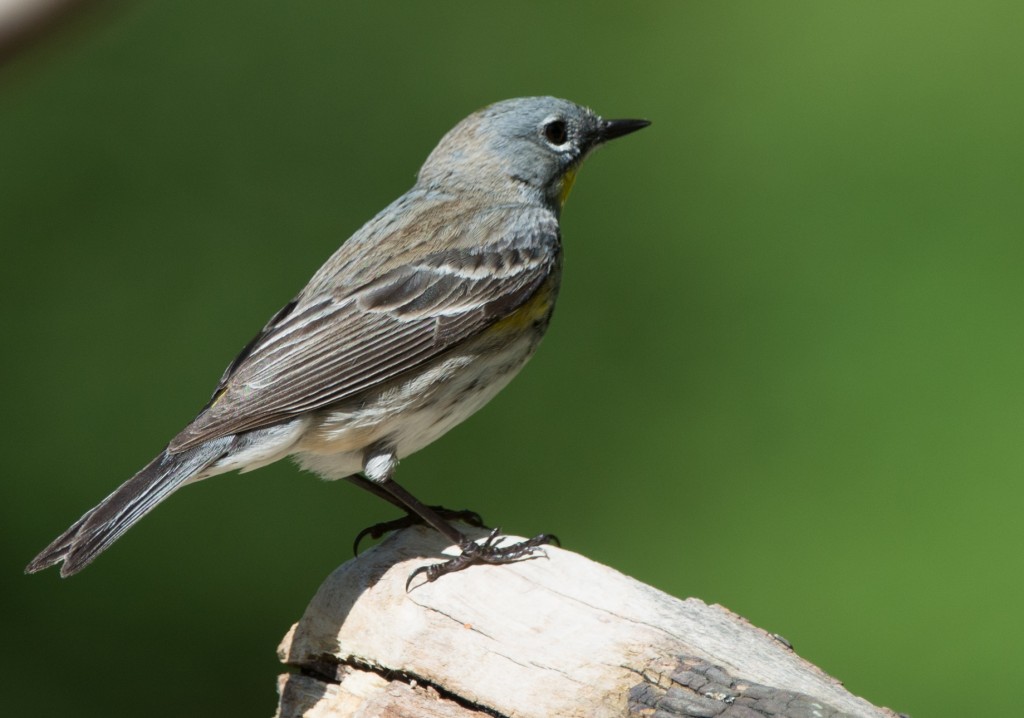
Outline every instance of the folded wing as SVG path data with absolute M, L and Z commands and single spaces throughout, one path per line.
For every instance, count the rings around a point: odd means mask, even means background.
M 530 229 L 482 243 L 431 252 L 414 261 L 390 269 L 362 286 L 289 304 L 282 309 L 227 369 L 208 407 L 170 443 L 168 450 L 174 453 L 215 438 L 268 426 L 346 400 L 420 366 L 513 313 L 536 293 L 559 263 L 560 244 L 556 221 L 534 222 Z

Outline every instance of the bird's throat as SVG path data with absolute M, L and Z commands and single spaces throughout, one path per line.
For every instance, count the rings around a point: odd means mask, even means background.
M 559 201 L 559 208 L 563 207 L 574 185 L 578 168 L 576 167 L 572 167 L 564 174 L 561 181 L 561 185 L 558 197 Z

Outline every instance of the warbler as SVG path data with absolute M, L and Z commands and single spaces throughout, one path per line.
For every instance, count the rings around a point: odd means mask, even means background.
M 62 577 L 82 570 L 148 512 L 182 486 L 230 471 L 250 471 L 289 456 L 324 479 L 347 479 L 406 511 L 410 521 L 427 522 L 462 550 L 454 559 L 421 569 L 428 580 L 475 563 L 504 563 L 528 556 L 553 538 L 547 534 L 502 547 L 497 529 L 481 544 L 470 540 L 449 521 L 464 514 L 422 504 L 393 479 L 398 461 L 428 445 L 474 413 L 506 386 L 535 351 L 548 326 L 559 289 L 562 259 L 559 217 L 582 161 L 596 146 L 648 126 L 648 120 L 606 120 L 581 105 L 553 97 L 528 97 L 497 102 L 468 116 L 445 135 L 420 168 L 416 184 L 345 241 L 294 299 L 286 304 L 241 351 L 223 373 L 209 402 L 159 455 L 47 546 L 25 569 L 31 573 L 59 563 Z

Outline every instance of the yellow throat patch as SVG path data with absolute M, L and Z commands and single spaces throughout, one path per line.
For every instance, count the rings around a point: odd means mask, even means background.
M 578 167 L 572 167 L 562 176 L 561 187 L 559 194 L 559 206 L 563 207 L 574 185 L 578 169 Z

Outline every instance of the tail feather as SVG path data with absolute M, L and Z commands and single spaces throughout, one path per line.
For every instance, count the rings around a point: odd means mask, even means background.
M 34 558 L 25 569 L 27 573 L 34 573 L 63 561 L 60 572 L 63 577 L 69 576 L 83 569 L 147 513 L 184 483 L 204 470 L 226 454 L 235 438 L 230 436 L 207 442 L 179 453 L 169 453 L 165 450 L 145 467 L 77 521 Z

